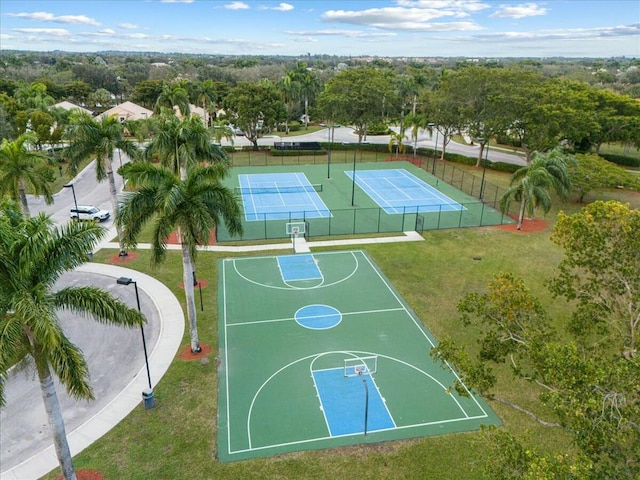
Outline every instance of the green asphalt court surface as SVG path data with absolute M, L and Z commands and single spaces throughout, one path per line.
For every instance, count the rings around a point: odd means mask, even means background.
M 426 212 L 415 213 L 415 208 L 408 208 L 405 214 L 389 214 L 364 191 L 357 184 L 354 189 L 350 175 L 353 169 L 353 164 L 339 163 L 329 165 L 297 165 L 234 167 L 225 184 L 234 189 L 240 186 L 238 175 L 245 174 L 282 173 L 302 173 L 311 185 L 322 185 L 322 191 L 317 193 L 331 213 L 330 218 L 306 218 L 307 213 L 292 207 L 288 217 L 280 219 L 248 221 L 242 213 L 244 231 L 241 238 L 231 237 L 223 225 L 218 227 L 217 241 L 273 239 L 286 238 L 286 222 L 307 221 L 308 237 L 412 231 L 492 225 L 511 223 L 510 219 L 488 205 L 446 183 L 407 161 L 357 162 L 355 170 L 389 170 L 404 169 L 462 206 L 464 210 L 456 211 Z
M 295 451 L 317 449 L 477 430 L 481 425 L 500 425 L 500 420 L 482 398 L 473 395 L 459 396 L 452 387 L 458 377 L 454 371 L 434 363 L 428 353 L 436 341 L 364 250 L 306 254 L 221 259 L 219 265 L 219 330 L 220 350 L 217 458 L 223 462 L 275 455 Z

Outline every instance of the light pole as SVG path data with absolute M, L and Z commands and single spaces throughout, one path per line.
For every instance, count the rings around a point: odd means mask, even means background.
M 483 170 L 482 174 L 480 191 L 479 198 L 482 201 L 484 197 L 485 177 L 486 169 L 486 164 L 488 160 L 489 144 L 488 140 L 484 138 L 477 138 L 476 141 L 483 145 L 486 141 L 485 161 L 481 162 L 483 166 Z
M 153 389 L 151 381 L 145 336 L 143 324 L 140 324 L 141 334 L 142 338 L 145 362 L 148 382 L 149 388 L 142 391 L 142 396 L 145 410 L 153 407 L 154 403 Z M 141 309 L 137 282 L 127 277 L 120 277 L 116 280 L 119 285 L 127 285 L 134 284 L 137 306 L 139 312 L 141 313 Z
M 357 148 L 357 144 L 354 144 L 353 162 L 352 177 L 352 188 L 351 205 L 354 206 L 355 193 L 356 171 L 356 166 Z M 343 145 L 349 145 L 349 143 L 344 141 Z
M 73 198 L 76 211 L 77 211 L 78 207 L 78 206 L 75 193 L 74 185 L 72 184 L 67 184 L 62 186 L 64 187 L 62 188 L 71 188 L 72 190 Z M 79 216 L 78 217 L 79 219 Z
M 330 178 L 331 154 L 331 149 L 332 139 L 333 135 L 332 135 L 334 127 L 332 124 L 329 128 L 328 133 L 329 140 L 328 149 L 328 156 L 327 175 L 327 179 L 331 179 Z
M 436 138 L 434 146 L 434 152 L 432 170 L 432 175 L 436 176 L 435 175 L 436 158 L 437 154 L 437 146 L 439 130 L 438 130 L 436 126 Z M 435 124 L 429 122 L 428 127 L 433 128 L 435 127 Z

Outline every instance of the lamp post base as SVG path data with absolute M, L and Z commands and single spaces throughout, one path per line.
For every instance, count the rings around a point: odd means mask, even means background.
M 145 409 L 150 409 L 154 407 L 155 402 L 154 393 L 152 389 L 148 388 L 144 389 L 142 393 L 143 405 Z

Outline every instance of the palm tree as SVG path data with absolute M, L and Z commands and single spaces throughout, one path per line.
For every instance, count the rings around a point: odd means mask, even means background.
M 395 144 L 396 148 L 396 155 L 404 154 L 406 149 L 406 145 L 402 142 L 407 139 L 406 135 L 404 133 L 401 128 L 401 131 L 395 132 L 396 131 L 391 132 L 388 146 L 390 153 L 393 153 L 393 148 Z
M 29 149 L 28 145 L 34 140 L 30 134 L 23 134 L 13 141 L 3 140 L 0 146 L 0 197 L 7 195 L 15 201 L 20 203 L 22 211 L 25 216 L 30 216 L 26 193 L 27 185 L 37 195 L 43 195 L 47 204 L 53 204 L 53 198 L 50 183 L 54 181 L 54 174 L 49 165 L 49 159 L 39 151 Z
M 561 198 L 567 198 L 570 186 L 570 182 L 567 170 L 567 163 L 572 162 L 573 158 L 564 154 L 560 149 L 555 149 L 545 155 L 535 151 L 530 164 L 519 169 L 512 175 L 511 186 L 503 195 L 500 201 L 501 209 L 503 213 L 508 211 L 510 201 L 514 199 L 520 202 L 517 229 L 521 231 L 525 212 L 532 218 L 537 207 L 541 206 L 546 214 L 551 209 L 550 189 L 554 189 Z
M 153 220 L 152 261 L 157 264 L 163 261 L 166 255 L 166 244 L 169 234 L 177 229 L 182 252 L 183 278 L 190 329 L 190 343 L 192 353 L 201 351 L 197 327 L 197 318 L 193 280 L 194 264 L 197 251 L 196 246 L 208 244 L 211 231 L 223 221 L 231 234 L 240 234 L 242 230 L 238 200 L 230 189 L 222 185 L 221 181 L 228 173 L 227 164 L 220 162 L 203 166 L 195 166 L 188 169 L 185 178 L 181 178 L 165 166 L 144 162 L 133 162 L 125 165 L 122 170 L 132 186 L 139 189 L 126 194 L 116 221 L 121 225 L 124 239 L 127 245 L 135 247 L 137 238 L 143 226 Z
M 162 261 L 167 236 L 176 226 L 182 247 L 184 288 L 187 301 L 187 315 L 190 323 L 191 349 L 194 353 L 200 351 L 197 329 L 197 318 L 193 280 L 195 275 L 193 263 L 197 244 L 208 244 L 209 232 L 223 219 L 231 234 L 241 233 L 240 210 L 237 198 L 219 182 L 228 175 L 230 165 L 224 151 L 211 141 L 211 133 L 197 116 L 179 119 L 166 110 L 154 120 L 154 135 L 143 156 L 146 160 L 159 159 L 161 171 L 150 169 L 151 165 L 134 163 L 123 168 L 123 173 L 133 186 L 139 186 L 143 188 L 133 196 L 128 195 L 122 206 L 123 212 L 117 215 L 116 222 L 122 230 L 122 237 L 127 245 L 135 245 L 140 226 L 156 213 L 161 223 L 156 225 L 156 233 L 153 240 L 155 262 Z M 147 196 L 149 190 L 154 191 L 159 197 L 155 199 Z M 202 163 L 210 166 L 201 167 Z
M 43 214 L 33 217 L 23 216 L 14 202 L 5 202 L 0 209 L 0 315 L 0 378 L 5 377 L 9 368 L 19 362 L 34 362 L 58 460 L 65 480 L 71 480 L 76 478 L 53 378 L 54 374 L 74 398 L 90 400 L 94 398 L 87 364 L 82 351 L 67 338 L 57 316 L 57 311 L 64 309 L 92 318 L 101 323 L 132 327 L 144 323 L 144 318 L 137 309 L 130 308 L 114 298 L 107 292 L 92 286 L 71 286 L 55 291 L 54 286 L 63 273 L 72 270 L 87 260 L 86 252 L 92 250 L 99 239 L 106 235 L 105 228 L 90 222 L 73 222 L 63 227 L 55 227 L 51 219 Z M 5 404 L 3 384 L 0 380 L 0 405 Z
M 190 114 L 190 107 L 188 93 L 186 89 L 179 83 L 169 84 L 165 83 L 162 88 L 162 91 L 157 100 L 155 108 L 156 113 L 160 112 L 162 108 L 168 108 L 172 110 L 177 107 L 182 117 L 188 117 Z
M 221 144 L 223 138 L 229 141 L 233 145 L 235 136 L 233 131 L 226 120 L 217 120 L 212 122 L 213 132 L 213 138 L 216 144 Z
M 300 88 L 299 84 L 295 79 L 295 71 L 288 71 L 279 83 L 278 86 L 282 93 L 287 110 L 287 118 L 285 121 L 285 134 L 289 135 L 289 127 L 288 123 L 291 116 L 294 103 L 299 97 L 299 92 Z
M 69 162 L 69 168 L 72 173 L 76 173 L 80 162 L 95 155 L 96 165 L 96 176 L 98 181 L 108 180 L 110 194 L 113 212 L 117 216 L 118 206 L 118 200 L 113 165 L 114 153 L 117 148 L 132 158 L 137 154 L 137 147 L 124 136 L 124 125 L 114 116 L 104 117 L 100 120 L 94 120 L 88 113 L 80 113 L 73 117 L 66 136 L 71 142 L 69 147 L 64 153 Z M 127 256 L 121 237 L 121 233 L 118 229 L 121 256 Z
M 216 95 L 216 88 L 214 82 L 208 79 L 197 84 L 195 88 L 196 102 L 204 109 L 204 123 L 208 128 L 209 124 L 208 109 L 215 105 Z

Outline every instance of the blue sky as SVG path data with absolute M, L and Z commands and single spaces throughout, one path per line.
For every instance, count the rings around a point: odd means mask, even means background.
M 275 1 L 231 0 L 40 0 L 0 0 L 0 49 L 85 51 L 116 50 L 245 55 L 294 55 L 317 54 L 434 57 L 438 56 L 495 57 L 606 57 L 617 56 L 640 57 L 640 2 L 636 0 L 558 0 L 534 2 L 524 1 L 440 0 L 323 1 L 300 0 Z

